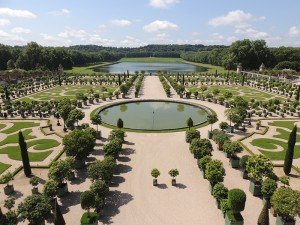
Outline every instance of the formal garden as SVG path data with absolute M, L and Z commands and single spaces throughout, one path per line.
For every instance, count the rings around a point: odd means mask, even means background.
M 207 225 L 213 219 L 219 224 L 264 224 L 269 220 L 274 224 L 299 224 L 300 206 L 299 182 L 300 152 L 297 128 L 300 113 L 299 102 L 299 87 L 295 84 L 258 77 L 248 77 L 232 73 L 175 74 L 158 71 L 158 76 L 145 76 L 145 72 L 137 73 L 131 75 L 126 73 L 117 75 L 81 74 L 64 74 L 54 79 L 46 76 L 3 88 L 0 116 L 0 151 L 1 195 L 1 217 L 4 224 L 52 224 L 78 224 L 119 223 L 126 218 L 126 224 L 135 223 L 131 211 L 144 204 L 145 210 L 156 212 L 160 221 L 167 221 L 163 216 L 163 209 L 170 205 L 175 214 L 188 214 L 186 202 L 193 205 L 192 214 L 197 221 L 201 218 L 197 204 L 208 208 Z M 125 129 L 126 125 L 120 117 L 115 117 L 116 125 L 104 126 L 98 110 L 109 105 L 118 105 L 129 100 L 134 102 L 152 99 L 158 92 L 161 99 L 187 103 L 209 109 L 205 123 L 198 127 L 191 118 L 184 119 L 185 128 L 148 133 L 141 129 L 136 131 Z M 148 200 L 149 195 L 158 204 L 153 204 Z M 178 111 L 188 110 L 183 106 L 179 106 Z M 145 218 L 145 225 L 154 218 Z M 184 200 L 180 200 L 176 196 L 181 194 Z M 158 207 L 158 212 L 152 207 Z

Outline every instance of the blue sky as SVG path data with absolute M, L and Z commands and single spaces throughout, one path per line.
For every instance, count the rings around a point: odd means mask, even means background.
M 275 1 L 271 0 L 253 0 L 249 1 L 241 0 L 211 0 L 207 1 L 195 0 L 62 0 L 0 0 L 0 43 L 11 45 L 24 45 L 31 41 L 35 41 L 44 46 L 67 46 L 79 44 L 93 44 L 106 46 L 129 47 L 134 47 L 152 44 L 199 44 L 210 45 L 221 44 L 228 45 L 237 40 L 247 38 L 252 40 L 264 38 L 269 46 L 295 46 L 300 47 L 300 0 Z

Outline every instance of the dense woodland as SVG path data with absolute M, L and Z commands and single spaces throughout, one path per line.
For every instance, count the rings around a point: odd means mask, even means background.
M 206 63 L 219 66 L 223 66 L 227 69 L 235 69 L 238 63 L 242 63 L 244 69 L 249 70 L 257 70 L 263 62 L 267 68 L 280 70 L 285 68 L 300 71 L 300 48 L 285 47 L 273 48 L 269 48 L 264 40 L 251 41 L 247 39 L 234 42 L 231 46 L 213 45 L 215 46 L 195 45 L 151 45 L 134 48 L 126 48 L 106 47 L 94 45 L 79 45 L 67 47 L 44 47 L 34 42 L 30 42 L 25 46 L 8 46 L 0 44 L 0 70 L 8 70 L 17 68 L 27 70 L 33 70 L 37 69 L 48 70 L 54 70 L 58 68 L 59 64 L 63 65 L 64 69 L 70 69 L 74 66 L 103 62 L 115 61 L 125 57 L 169 57 L 176 58 L 180 57 L 185 60 L 195 62 Z

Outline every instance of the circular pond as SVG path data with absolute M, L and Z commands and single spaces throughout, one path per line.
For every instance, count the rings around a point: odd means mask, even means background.
M 195 126 L 206 122 L 208 113 L 205 109 L 199 106 L 189 104 L 180 102 L 166 101 L 134 101 L 136 102 L 131 102 L 121 103 L 103 108 L 98 112 L 101 116 L 103 123 L 114 126 L 117 126 L 117 121 L 120 117 L 124 123 L 124 128 L 146 130 L 165 130 L 178 129 L 188 127 L 186 122 L 189 117 L 191 117 Z

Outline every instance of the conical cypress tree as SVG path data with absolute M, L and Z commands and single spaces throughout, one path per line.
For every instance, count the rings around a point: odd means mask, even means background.
M 62 214 L 60 208 L 58 204 L 57 199 L 55 199 L 54 217 L 54 225 L 64 225 L 66 224 Z
M 294 149 L 296 141 L 297 130 L 297 126 L 294 126 L 294 127 L 291 133 L 290 134 L 288 142 L 288 148 L 286 152 L 284 163 L 284 172 L 286 175 L 290 174 L 292 166 L 294 154 Z
M 298 88 L 295 99 L 298 101 L 299 101 L 300 91 L 300 86 L 299 84 Z
M 257 224 L 260 225 L 269 225 L 269 218 L 268 205 L 269 204 L 265 203 L 263 208 L 259 216 Z
M 31 171 L 29 159 L 28 155 L 27 146 L 27 145 L 24 139 L 23 135 L 21 131 L 19 131 L 19 144 L 21 152 L 21 154 L 23 165 L 24 172 L 27 177 L 29 177 L 31 175 Z
M 118 79 L 119 87 L 121 84 L 121 76 L 122 75 L 118 74 Z

